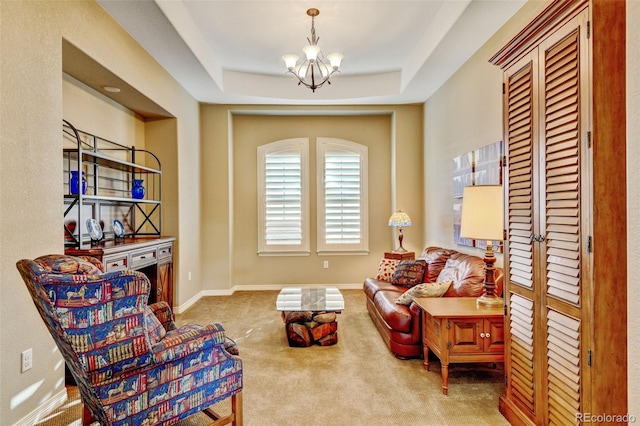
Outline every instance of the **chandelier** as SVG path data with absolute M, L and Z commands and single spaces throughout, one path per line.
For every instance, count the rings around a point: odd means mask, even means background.
M 307 38 L 309 44 L 303 48 L 306 58 L 301 64 L 297 65 L 299 57 L 293 54 L 287 54 L 282 56 L 287 68 L 287 72 L 293 74 L 299 81 L 298 85 L 302 84 L 314 92 L 326 83 L 331 84 L 329 80 L 334 73 L 338 72 L 343 55 L 338 53 L 334 53 L 330 54 L 325 58 L 317 44 L 319 37 L 316 36 L 314 25 L 314 18 L 319 15 L 320 11 L 314 8 L 309 8 L 306 13 L 312 18 L 311 33 L 311 39 Z M 329 65 L 324 61 L 329 60 Z

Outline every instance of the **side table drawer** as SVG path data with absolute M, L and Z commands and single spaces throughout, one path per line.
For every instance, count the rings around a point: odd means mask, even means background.
M 163 260 L 169 258 L 171 258 L 173 254 L 173 244 L 166 244 L 168 245 L 163 245 L 158 247 L 158 260 Z
M 111 272 L 123 270 L 128 269 L 129 263 L 129 258 L 127 253 L 115 254 L 117 255 L 105 256 L 103 259 L 103 263 L 105 267 L 105 272 Z
M 145 266 L 150 265 L 157 263 L 157 252 L 155 248 L 147 249 L 134 252 L 131 253 L 131 269 L 138 269 Z

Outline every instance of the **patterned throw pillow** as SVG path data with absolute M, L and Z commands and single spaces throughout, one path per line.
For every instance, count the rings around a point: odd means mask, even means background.
M 395 259 L 390 259 L 382 258 L 379 265 L 377 274 L 375 279 L 389 282 L 391 281 L 397 265 L 399 261 Z
M 415 297 L 421 298 L 432 297 L 440 297 L 444 295 L 452 284 L 454 282 L 450 280 L 436 283 L 426 283 L 417 285 L 411 288 L 404 293 L 397 299 L 396 304 L 410 305 Z
M 161 340 L 166 335 L 166 331 L 160 322 L 151 309 L 147 305 L 145 313 L 145 320 L 146 326 L 150 340 L 152 346 Z
M 423 260 L 417 259 L 419 260 L 404 260 L 399 262 L 393 275 L 391 282 L 393 284 L 408 287 L 412 287 L 422 283 L 424 274 L 426 270 L 426 262 Z

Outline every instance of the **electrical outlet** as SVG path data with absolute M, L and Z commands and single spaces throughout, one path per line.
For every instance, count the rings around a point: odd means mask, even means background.
M 329 267 L 329 261 L 325 260 L 323 266 L 326 269 L 330 268 Z
M 33 356 L 32 352 L 32 348 L 30 348 L 22 352 L 21 357 L 21 372 L 25 372 L 32 368 Z

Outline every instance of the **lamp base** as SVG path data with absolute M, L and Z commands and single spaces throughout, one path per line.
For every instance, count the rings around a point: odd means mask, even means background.
M 481 296 L 476 299 L 476 304 L 479 306 L 494 308 L 497 307 L 502 307 L 504 304 L 504 300 L 500 297 L 494 296 L 492 297 L 485 294 Z
M 400 247 L 392 251 L 392 253 L 407 253 L 408 251 L 402 247 Z
M 496 287 L 494 275 L 495 270 L 494 266 L 495 258 L 491 241 L 487 241 L 487 247 L 483 261 L 485 262 L 485 280 L 483 284 L 483 294 L 475 300 L 478 306 L 491 307 L 500 307 L 504 305 L 504 300 L 496 294 Z

